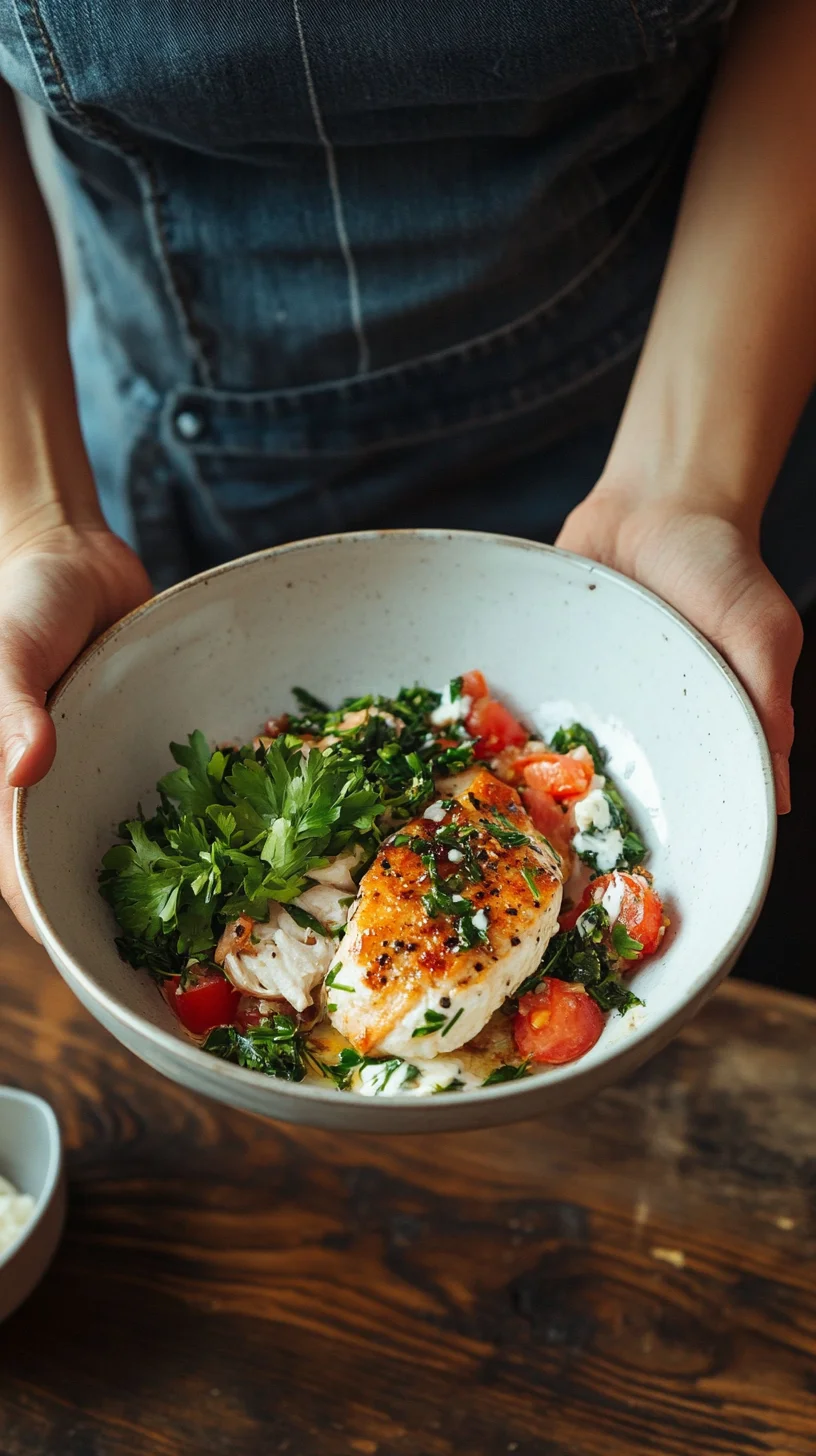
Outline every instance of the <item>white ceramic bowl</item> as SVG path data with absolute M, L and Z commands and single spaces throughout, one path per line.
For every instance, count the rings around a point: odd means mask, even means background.
M 483 534 L 413 531 L 322 538 L 269 550 L 200 575 L 152 600 L 93 645 L 58 688 L 51 703 L 59 740 L 56 765 L 43 784 L 17 797 L 16 850 L 23 889 L 45 946 L 82 1003 L 124 1044 L 171 1079 L 228 1103 L 274 1118 L 334 1127 L 409 1131 L 486 1125 L 527 1117 L 599 1089 L 658 1051 L 726 975 L 752 927 L 766 891 L 776 833 L 768 749 L 751 705 L 732 673 L 704 640 L 654 596 L 597 564 L 535 544 Z M 212 741 L 252 733 L 269 714 L 291 706 L 290 686 L 300 683 L 328 701 L 370 690 L 389 692 L 415 680 L 439 687 L 458 672 L 478 665 L 498 693 L 535 725 L 543 703 L 564 699 L 595 727 L 611 753 L 609 764 L 653 853 L 650 863 L 674 921 L 663 951 L 635 979 L 646 1011 L 610 1019 L 597 1046 L 576 1063 L 496 1088 L 427 1099 L 366 1099 L 321 1086 L 286 1084 L 223 1062 L 190 1045 L 149 980 L 118 960 L 113 921 L 96 888 L 98 864 L 120 821 L 153 800 L 154 783 L 169 765 L 168 743 L 198 726 Z
M 34 1199 L 34 1211 L 30 1222 L 22 1229 L 14 1243 L 0 1257 L 0 1322 L 12 1313 L 28 1296 L 39 1282 L 51 1261 L 59 1241 L 64 1221 L 65 1197 L 60 1134 L 56 1117 L 48 1104 L 33 1094 L 9 1088 L 0 1088 L 0 1174 Z

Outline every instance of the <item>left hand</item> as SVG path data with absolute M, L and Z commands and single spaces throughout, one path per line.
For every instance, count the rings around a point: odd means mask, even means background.
M 804 636 L 796 609 L 761 560 L 756 529 L 740 521 L 731 506 L 702 495 L 641 498 L 626 487 L 601 481 L 584 501 L 567 518 L 556 545 L 615 568 L 656 593 L 688 619 L 717 648 L 741 680 L 754 703 L 771 749 L 779 814 L 790 810 L 789 757 L 793 740 L 792 680 Z

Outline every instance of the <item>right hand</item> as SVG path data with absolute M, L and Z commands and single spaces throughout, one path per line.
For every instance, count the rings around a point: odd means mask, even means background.
M 37 939 L 33 923 L 24 902 L 15 869 L 12 842 L 12 788 L 35 785 L 50 769 L 56 750 L 55 727 L 44 706 L 47 693 L 81 651 L 97 635 L 153 594 L 149 579 L 135 552 L 103 525 L 80 528 L 60 524 L 5 552 L 0 549 L 0 892 L 24 928 Z

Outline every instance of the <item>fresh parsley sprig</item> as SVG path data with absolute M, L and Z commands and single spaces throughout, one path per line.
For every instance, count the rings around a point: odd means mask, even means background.
M 176 957 L 198 956 L 212 950 L 225 924 L 245 912 L 265 919 L 270 899 L 289 905 L 305 888 L 309 874 L 353 843 L 376 847 L 375 824 L 384 807 L 376 786 L 369 781 L 362 760 L 343 750 L 311 751 L 304 757 L 301 742 L 286 736 L 258 755 L 252 748 L 211 753 L 202 734 L 194 732 L 186 745 L 171 745 L 178 767 L 160 781 L 161 807 L 151 820 L 136 819 L 121 826 L 124 842 L 113 847 L 104 857 L 99 889 L 112 906 L 122 931 L 121 950 L 133 964 L 145 965 L 144 944 L 156 946 L 147 968 L 164 975 L 174 973 Z

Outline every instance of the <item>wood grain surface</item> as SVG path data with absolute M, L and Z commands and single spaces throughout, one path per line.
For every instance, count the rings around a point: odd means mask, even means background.
M 60 1115 L 69 1152 L 70 1210 L 66 1236 L 51 1272 L 29 1303 L 0 1329 L 0 1451 L 6 1456 L 339 1456 L 690 1456 L 795 1456 L 816 1451 L 816 1286 L 813 1203 L 816 1180 L 816 1006 L 790 995 L 731 982 L 673 1045 L 627 1083 L 557 1118 L 480 1133 L 404 1137 L 338 1136 L 264 1123 L 188 1096 L 134 1060 L 87 1017 L 46 961 L 3 914 L 0 924 L 0 1075 L 49 1098 Z

